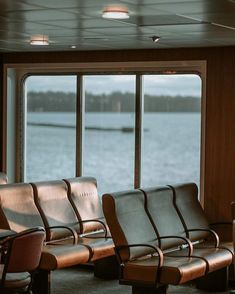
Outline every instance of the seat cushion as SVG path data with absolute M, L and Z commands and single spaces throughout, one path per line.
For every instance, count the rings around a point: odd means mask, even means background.
M 29 285 L 31 281 L 31 277 L 29 273 L 27 272 L 23 272 L 21 273 L 7 273 L 6 278 L 4 285 L 5 288 L 23 288 Z M 2 264 L 0 264 L 0 277 L 2 276 L 4 265 Z
M 159 278 L 160 278 L 159 282 L 165 284 L 169 284 L 178 285 L 202 276 L 205 274 L 206 267 L 206 263 L 202 260 L 197 258 L 177 257 L 170 257 L 164 256 L 164 261 Z M 145 284 L 154 285 L 157 273 L 158 257 L 150 257 L 150 258 L 139 260 L 130 261 L 125 264 L 123 271 L 123 281 L 132 283 L 136 281 L 136 282 Z
M 110 256 L 111 256 L 115 254 L 113 241 L 112 240 L 111 238 L 106 239 L 104 238 L 95 239 L 91 238 L 81 238 L 81 241 L 79 238 L 79 242 L 83 242 L 81 243 L 84 244 L 90 247 L 92 251 L 92 254 L 91 261 L 95 261 L 95 260 Z
M 63 268 L 71 266 L 88 262 L 91 256 L 90 253 L 89 249 L 85 246 L 81 245 L 65 244 L 60 244 L 56 245 L 48 245 L 44 246 L 39 267 L 44 270 L 53 270 L 61 268 Z
M 221 248 L 215 248 L 211 247 L 199 248 L 194 247 L 193 253 L 192 257 L 197 257 L 205 261 L 207 265 L 206 273 L 209 273 L 223 268 L 231 264 L 232 262 L 233 256 L 231 252 L 229 250 Z M 182 249 L 184 250 L 180 250 L 167 254 L 167 256 L 187 256 L 188 250 L 186 249 Z
M 233 254 L 234 254 L 234 247 L 232 241 L 231 242 L 227 241 L 224 241 L 219 243 L 219 248 L 227 249 L 228 250 Z M 196 248 L 207 248 L 214 247 L 214 242 L 210 241 L 207 241 L 200 243 L 194 246 Z

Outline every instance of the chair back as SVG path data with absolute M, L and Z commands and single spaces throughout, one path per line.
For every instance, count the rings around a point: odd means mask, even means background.
M 47 229 L 47 240 L 56 240 L 66 238 L 71 236 L 71 231 L 65 228 L 67 227 L 72 228 L 77 231 L 80 230 L 77 217 L 73 208 L 67 196 L 67 186 L 64 181 L 60 180 L 53 181 L 49 181 L 37 182 L 31 183 L 34 191 L 35 203 L 40 213 L 44 223 L 44 225 Z M 55 226 L 60 226 L 60 228 L 54 229 L 49 228 Z
M 36 228 L 32 228 L 24 231 L 6 239 L 3 244 L 7 252 L 5 260 L 5 266 L 4 268 L 6 273 L 29 272 L 33 272 L 39 265 L 43 244 L 45 237 L 45 230 L 41 226 Z
M 132 190 L 130 191 L 126 191 L 103 195 L 102 199 L 103 203 L 103 211 L 113 239 L 114 243 L 116 247 L 129 245 L 132 244 L 146 244 L 156 246 L 158 245 L 155 232 L 144 207 L 144 195 L 142 191 L 138 190 Z M 138 247 L 126 248 L 119 251 L 122 261 L 125 261 L 155 252 L 151 247 Z
M 148 214 L 158 236 L 159 237 L 169 236 L 186 237 L 185 229 L 177 212 L 173 203 L 173 191 L 169 187 L 165 186 L 149 188 L 145 189 L 141 189 L 145 195 L 145 204 L 146 210 Z M 160 239 L 160 246 L 162 250 L 166 249 L 179 246 L 184 242 L 182 239 L 172 238 L 167 239 Z
M 30 228 L 39 226 L 43 226 L 43 222 L 39 212 L 34 202 L 33 190 L 30 184 L 24 183 L 18 183 L 14 184 L 10 184 L 0 185 L 0 218 L 1 228 L 6 229 L 10 229 L 16 232 L 20 232 Z
M 186 183 L 184 184 L 175 185 L 169 186 L 172 188 L 174 195 L 174 203 L 183 224 L 186 230 L 203 228 L 204 229 L 210 229 L 210 227 L 206 217 L 203 209 L 198 199 L 198 186 L 194 183 Z M 204 239 L 208 237 L 209 233 L 205 231 L 195 231 L 193 232 L 189 232 L 188 236 L 191 241 L 195 241 Z
M 68 197 L 76 213 L 79 220 L 99 220 L 104 221 L 104 217 L 102 209 L 102 205 L 101 200 L 98 195 L 96 179 L 91 177 L 74 177 L 76 178 L 64 179 L 68 187 Z M 97 222 L 87 222 L 81 224 L 81 233 L 83 234 L 98 230 L 103 229 L 102 224 Z

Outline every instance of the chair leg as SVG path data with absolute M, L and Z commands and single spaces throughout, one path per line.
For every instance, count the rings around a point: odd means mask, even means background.
M 32 287 L 32 292 L 35 294 L 50 294 L 51 292 L 51 275 L 50 271 L 42 270 L 40 270 L 34 274 L 34 277 Z

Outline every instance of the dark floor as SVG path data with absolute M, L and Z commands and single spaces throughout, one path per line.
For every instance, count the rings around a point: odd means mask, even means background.
M 131 294 L 131 287 L 129 286 L 119 285 L 118 280 L 104 280 L 95 278 L 92 270 L 88 268 L 73 267 L 68 269 L 58 270 L 52 273 L 52 294 L 98 294 Z M 197 289 L 192 285 L 187 285 L 183 286 L 170 286 L 168 294 L 203 294 L 214 293 L 227 294 L 231 291 L 221 292 L 209 292 L 201 291 Z

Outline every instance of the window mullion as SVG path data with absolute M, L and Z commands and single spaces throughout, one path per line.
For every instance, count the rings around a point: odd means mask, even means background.
M 83 142 L 83 134 L 84 122 L 84 93 L 83 88 L 84 90 L 83 83 L 83 76 L 81 75 L 77 75 L 77 91 L 76 96 L 77 94 L 76 117 L 76 176 L 81 176 L 82 174 L 82 162 Z
M 142 84 L 143 80 L 142 75 L 137 74 L 136 77 L 136 106 L 135 115 L 136 113 L 135 122 L 135 166 L 134 183 L 134 187 L 138 189 L 141 185 L 141 156 L 142 136 L 142 125 L 143 105 L 143 88 Z

